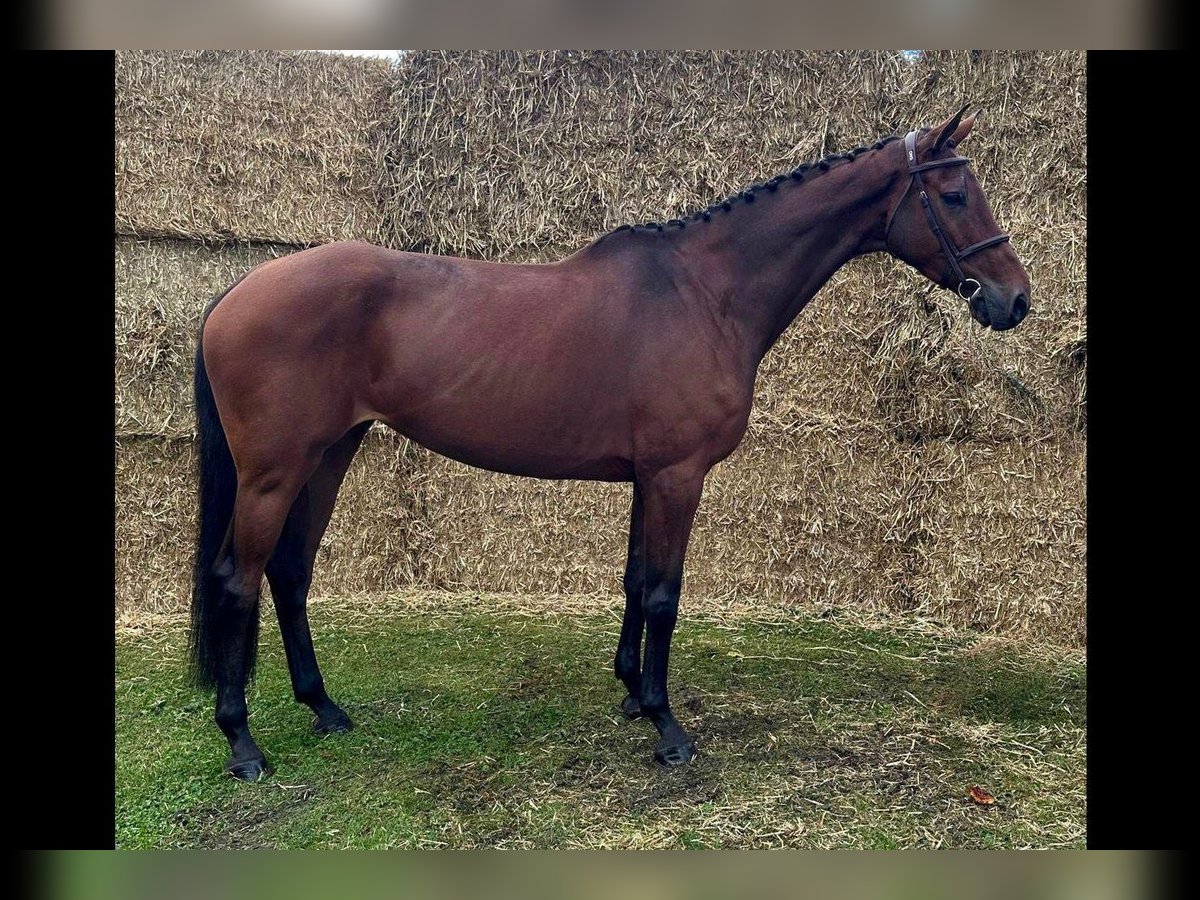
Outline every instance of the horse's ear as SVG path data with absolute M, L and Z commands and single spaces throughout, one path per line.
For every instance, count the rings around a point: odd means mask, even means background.
M 954 138 L 957 144 L 958 139 L 957 131 L 963 123 L 963 117 L 969 105 L 967 104 L 945 122 L 932 130 L 938 135 L 931 148 L 931 152 L 935 152 L 942 148 L 949 139 Z M 963 134 L 964 138 L 974 121 L 974 116 L 972 116 Z
M 978 110 L 969 116 L 963 118 L 954 131 L 950 139 L 951 146 L 957 146 L 968 136 L 976 122 L 978 117 L 982 112 L 982 110 Z

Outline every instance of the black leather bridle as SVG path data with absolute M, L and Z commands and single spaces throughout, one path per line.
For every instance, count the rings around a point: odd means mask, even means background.
M 910 176 L 909 184 L 889 214 L 885 229 L 885 246 L 891 251 L 888 239 L 896 213 L 915 185 L 919 191 L 919 198 L 930 228 L 938 240 L 954 274 L 958 281 L 958 294 L 965 299 L 974 300 L 983 288 L 977 280 L 966 276 L 959 264 L 962 260 L 984 249 L 1010 240 L 1010 235 L 1002 233 L 970 245 L 962 249 L 957 249 L 940 224 L 924 186 L 921 173 L 930 169 L 969 164 L 969 157 L 957 156 L 917 163 L 916 145 L 919 131 L 908 132 L 904 140 L 905 156 Z

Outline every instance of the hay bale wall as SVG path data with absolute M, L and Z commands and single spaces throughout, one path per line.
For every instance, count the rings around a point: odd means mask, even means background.
M 190 596 L 195 517 L 195 446 L 191 437 L 118 436 L 115 479 L 117 615 L 125 621 L 136 621 L 140 615 L 176 613 L 186 609 Z M 421 546 L 428 527 L 417 517 L 417 494 L 411 489 L 420 482 L 413 470 L 421 452 L 406 440 L 381 429 L 371 429 L 339 495 L 337 510 L 318 552 L 312 590 L 314 596 L 393 590 L 421 583 L 413 547 Z
M 1052 636 L 1062 643 L 1082 646 L 1086 639 L 1084 592 L 1086 513 L 1085 467 L 1086 449 L 1082 439 L 1038 442 L 966 443 L 933 442 L 922 447 L 916 473 L 917 519 L 911 533 L 915 557 L 905 586 L 910 606 L 942 619 L 982 629 Z
M 186 608 L 191 593 L 191 557 L 195 524 L 195 461 L 192 441 L 166 438 L 118 436 L 115 457 L 115 572 L 118 618 L 135 622 L 139 616 L 176 612 Z
M 210 246 L 186 240 L 143 240 L 119 237 L 115 243 L 116 293 L 115 316 L 116 362 L 116 429 L 119 435 L 139 434 L 178 437 L 190 436 L 194 431 L 192 393 L 195 341 L 200 316 L 207 303 L 253 266 L 294 250 L 289 246 L 240 244 Z
M 1083 483 L 1086 418 L 1085 171 L 1085 62 L 1081 53 L 935 53 L 913 67 L 891 53 L 417 53 L 394 66 L 306 54 L 118 54 L 118 233 L 158 240 L 118 239 L 118 431 L 175 440 L 139 440 L 119 467 L 119 595 L 126 613 L 184 608 L 190 541 L 184 519 L 194 321 L 207 299 L 255 262 L 316 242 L 359 236 L 402 248 L 511 261 L 559 259 L 615 225 L 682 214 L 807 159 L 936 119 L 969 99 L 986 111 L 966 151 L 1033 280 L 1035 315 L 1014 333 L 983 334 L 958 302 L 889 258 L 858 259 L 839 273 L 763 361 L 748 440 L 710 476 L 689 554 L 687 592 L 779 607 L 830 606 L 923 613 L 957 623 L 1078 643 L 1084 640 Z M 472 470 L 373 430 L 354 465 L 319 562 L 316 591 L 329 594 L 413 587 L 618 596 L 629 502 L 627 486 L 524 480 Z M 224 169 L 209 165 L 219 141 Z
M 314 53 L 194 51 L 118 52 L 116 71 L 116 232 L 141 237 L 184 237 L 205 240 L 249 240 L 303 244 L 349 239 L 376 240 L 379 221 L 372 174 L 381 94 L 388 87 L 389 69 L 383 61 Z

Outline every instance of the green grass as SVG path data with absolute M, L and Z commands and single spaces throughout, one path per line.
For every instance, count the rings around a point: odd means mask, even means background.
M 689 766 L 665 772 L 650 762 L 655 732 L 646 722 L 626 722 L 615 709 L 623 693 L 609 670 L 620 622 L 612 616 L 541 618 L 507 613 L 365 619 L 325 604 L 313 612 L 313 629 L 328 688 L 358 724 L 351 734 L 320 737 L 310 731 L 311 713 L 292 701 L 277 630 L 264 626 L 259 676 L 249 693 L 252 730 L 277 772 L 260 784 L 246 785 L 221 776 L 228 747 L 211 720 L 211 698 L 185 684 L 183 630 L 117 639 L 117 842 L 119 847 L 413 847 L 442 846 L 769 847 L 1035 847 L 1084 845 L 1085 671 L 1081 664 L 975 636 L 882 631 L 816 620 L 778 625 L 679 622 L 671 663 L 673 703 L 681 721 L 696 735 L 701 753 Z M 996 807 L 978 807 L 965 797 L 975 783 L 997 795 Z

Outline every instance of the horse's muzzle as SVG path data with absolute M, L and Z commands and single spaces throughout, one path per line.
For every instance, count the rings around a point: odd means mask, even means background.
M 973 318 L 982 325 L 997 331 L 1005 331 L 1014 328 L 1024 320 L 1030 311 L 1029 295 L 1023 291 L 1017 292 L 1008 302 L 999 300 L 997 292 L 983 289 L 974 293 L 967 301 Z

